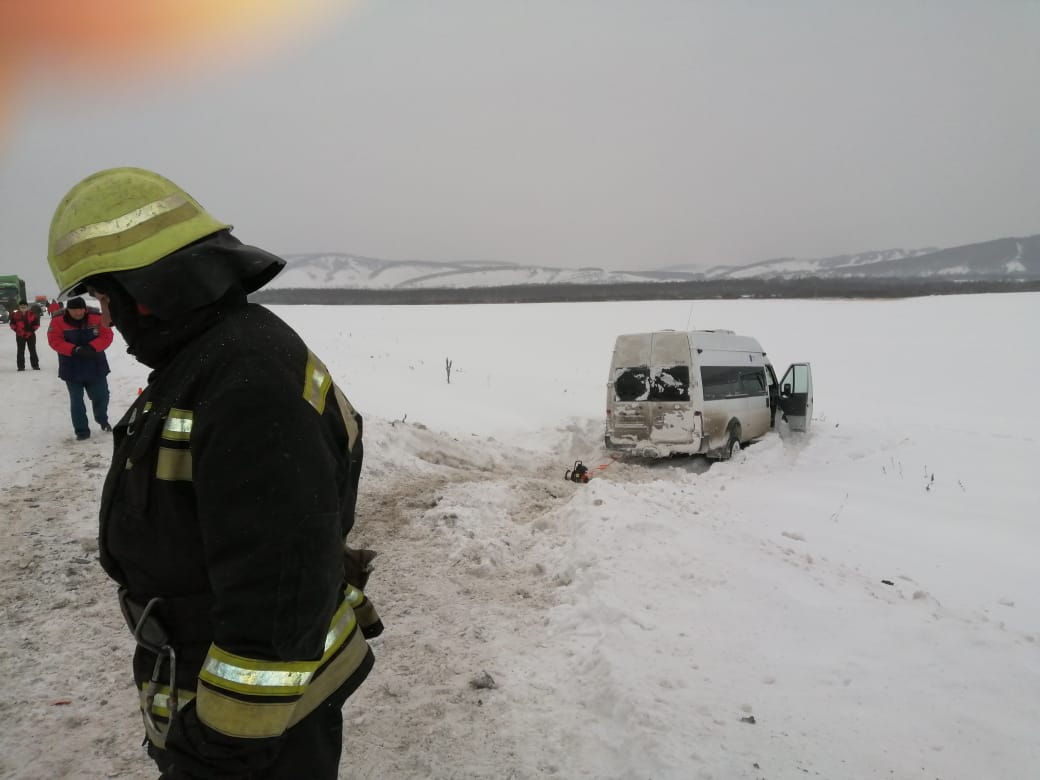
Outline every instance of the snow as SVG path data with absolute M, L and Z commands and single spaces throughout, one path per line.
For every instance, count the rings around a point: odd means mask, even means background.
M 461 288 L 476 288 L 528 284 L 591 284 L 660 281 L 652 272 L 645 274 L 603 270 L 598 268 L 566 269 L 519 265 L 497 262 L 436 263 L 417 261 L 387 261 L 343 255 L 290 256 L 288 266 L 269 285 L 270 289 L 304 288 L 309 289 L 334 289 Z
M 822 263 L 818 260 L 793 259 L 788 261 L 779 261 L 771 263 L 767 266 L 759 265 L 740 268 L 721 275 L 726 278 L 735 279 L 748 279 L 757 278 L 765 274 L 773 273 L 794 274 L 807 274 L 819 273 Z
M 366 460 L 354 543 L 380 551 L 369 590 L 387 625 L 373 675 L 346 706 L 343 778 L 999 778 L 1035 777 L 1040 756 L 1040 601 L 1035 558 L 1040 545 L 1035 470 L 1040 461 L 1035 334 L 1040 331 L 1040 294 L 1024 293 L 882 301 L 712 301 L 421 307 L 274 307 L 325 361 L 365 419 Z M 140 746 L 141 730 L 129 673 L 130 640 L 97 559 L 96 510 L 110 448 L 104 434 L 75 443 L 53 352 L 41 345 L 42 372 L 14 373 L 13 343 L 0 371 L 8 403 L 0 413 L 8 451 L 0 463 L 0 674 L 8 686 L 0 702 L 0 778 L 155 778 Z M 693 457 L 657 462 L 610 460 L 602 444 L 606 376 L 615 335 L 664 328 L 727 328 L 759 339 L 780 371 L 793 361 L 812 361 L 816 414 L 810 434 L 772 433 L 724 464 Z M 111 352 L 113 413 L 132 399 L 147 373 L 120 350 L 118 339 Z M 566 483 L 562 474 L 579 458 L 593 469 L 589 485 Z

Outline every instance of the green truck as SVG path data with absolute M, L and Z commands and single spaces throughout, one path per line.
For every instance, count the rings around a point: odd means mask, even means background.
M 8 322 L 12 311 L 16 310 L 19 302 L 27 299 L 25 281 L 16 275 L 0 275 L 0 322 Z

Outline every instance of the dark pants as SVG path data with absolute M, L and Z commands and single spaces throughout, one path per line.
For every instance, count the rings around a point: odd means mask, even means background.
M 273 763 L 264 770 L 248 773 L 249 780 L 336 780 L 339 776 L 338 771 L 342 749 L 343 735 L 342 707 L 345 700 L 345 694 L 337 693 L 287 731 L 281 739 L 277 756 Z M 188 766 L 185 774 L 179 774 L 169 752 L 157 748 L 149 742 L 148 752 L 160 770 L 178 780 L 183 777 L 205 777 L 200 768 Z M 172 763 L 174 771 L 170 772 Z
M 89 424 L 83 396 L 85 391 L 91 401 L 94 420 L 102 427 L 109 425 L 108 415 L 109 391 L 106 377 L 102 377 L 90 382 L 77 382 L 66 380 L 66 384 L 70 399 L 70 410 L 74 430 L 77 436 L 87 436 L 90 432 Z
M 36 348 L 36 334 L 32 333 L 27 340 L 20 337 L 16 337 L 17 343 L 17 366 L 18 370 L 24 370 L 25 366 L 25 352 L 27 346 L 28 348 L 31 367 L 34 369 L 39 369 L 39 363 Z

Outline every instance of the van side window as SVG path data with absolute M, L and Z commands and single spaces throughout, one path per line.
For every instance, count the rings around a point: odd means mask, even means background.
M 750 370 L 744 367 L 732 366 L 712 367 L 706 366 L 701 368 L 701 375 L 703 387 L 704 401 L 767 395 L 764 370 L 760 368 Z
M 649 395 L 649 369 L 645 366 L 636 367 L 615 369 L 614 382 L 615 401 L 631 401 L 646 400 Z
M 667 367 L 654 367 L 651 374 L 649 394 L 649 401 L 689 401 L 689 365 L 676 365 Z
M 756 370 L 754 371 L 743 371 L 740 375 L 740 379 L 742 394 L 746 396 L 765 396 L 766 392 L 765 375 L 763 370 Z
M 702 366 L 701 371 L 701 376 L 703 387 L 703 396 L 705 401 L 738 397 L 740 395 L 739 368 L 735 367 L 716 367 Z

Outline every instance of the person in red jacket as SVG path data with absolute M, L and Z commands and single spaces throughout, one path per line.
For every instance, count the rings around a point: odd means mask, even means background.
M 90 437 L 90 429 L 83 397 L 85 391 L 92 403 L 94 419 L 103 431 L 111 431 L 108 416 L 109 392 L 107 377 L 110 370 L 104 351 L 112 344 L 113 332 L 103 321 L 102 314 L 95 310 L 88 310 L 82 297 L 75 297 L 68 301 L 65 314 L 52 319 L 48 330 L 48 343 L 59 354 L 59 378 L 65 381 L 69 393 L 71 417 L 76 437 L 80 441 Z
M 16 362 L 18 371 L 25 371 L 25 351 L 28 346 L 31 369 L 40 370 L 38 355 L 36 349 L 36 331 L 40 326 L 40 320 L 37 314 L 29 309 L 26 300 L 19 301 L 18 309 L 11 315 L 9 326 L 16 334 L 17 348 L 17 357 Z

